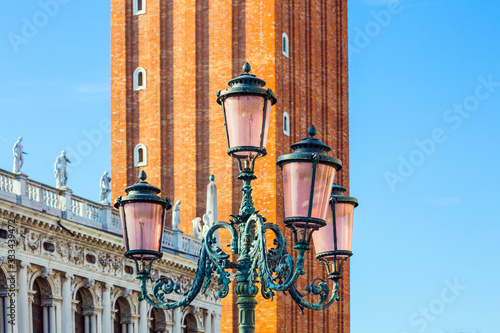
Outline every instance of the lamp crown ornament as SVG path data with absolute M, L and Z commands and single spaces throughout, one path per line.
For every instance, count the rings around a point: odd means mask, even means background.
M 315 137 L 317 134 L 317 128 L 313 125 L 308 128 L 307 135 L 308 133 L 309 137 L 304 139 L 299 142 L 292 144 L 290 147 L 298 153 L 299 152 L 317 151 L 325 154 L 331 151 L 331 147 L 325 144 Z M 342 167 L 341 161 L 337 159 L 337 162 L 339 162 L 340 168 Z
M 147 289 L 147 283 L 151 278 L 151 263 L 162 256 L 161 249 L 165 211 L 171 208 L 170 200 L 159 196 L 160 190 L 146 182 L 147 177 L 144 171 L 140 172 L 139 182 L 125 189 L 127 195 L 116 200 L 115 207 L 119 208 L 126 251 L 125 255 L 135 261 L 141 286 L 140 299 L 159 309 L 170 309 L 188 306 L 200 292 L 205 292 L 212 282 L 219 285 L 218 298 L 228 296 L 231 280 L 230 270 L 236 270 L 234 291 L 238 299 L 240 333 L 255 333 L 255 297 L 259 290 L 265 299 L 272 299 L 278 291 L 290 295 L 300 309 L 324 310 L 339 300 L 339 280 L 341 276 L 342 263 L 350 257 L 350 240 L 352 229 L 352 212 L 358 200 L 343 195 L 345 188 L 334 184 L 335 173 L 342 168 L 342 161 L 328 154 L 332 149 L 316 137 L 317 130 L 314 125 L 307 130 L 308 137 L 290 146 L 294 152 L 278 157 L 277 164 L 283 172 L 284 224 L 293 231 L 295 257 L 288 254 L 286 239 L 275 221 L 269 222 L 256 211 L 253 203 L 251 182 L 257 178 L 254 173 L 255 160 L 267 154 L 265 146 L 269 129 L 271 108 L 277 101 L 276 95 L 269 89 L 265 89 L 266 82 L 250 73 L 251 65 L 246 62 L 243 66 L 243 73 L 228 82 L 230 88 L 217 92 L 217 101 L 222 107 L 229 155 L 237 159 L 240 173 L 238 177 L 243 183 L 242 189 L 243 195 L 239 213 L 231 216 L 231 222 L 212 221 L 203 234 L 196 275 L 190 290 L 180 293 L 180 287 L 169 278 L 162 278 L 154 282 L 151 294 Z M 326 265 L 326 271 L 332 286 L 324 279 L 316 278 L 300 292 L 295 282 L 304 274 L 305 254 L 309 250 L 313 236 L 317 259 Z M 218 229 L 224 229 L 231 234 L 230 246 L 233 256 L 227 253 L 217 239 Z M 173 292 L 185 297 L 177 302 L 169 302 L 167 298 Z M 269 249 L 266 242 L 270 232 L 274 237 L 273 244 Z M 308 295 L 317 296 L 317 302 L 309 302 L 304 299 Z M 211 175 L 209 180 L 213 182 L 215 177 Z
M 349 203 L 356 207 L 358 206 L 358 202 L 357 199 L 352 197 L 346 196 L 343 194 L 348 191 L 347 190 L 346 188 L 341 186 L 334 183 L 332 187 L 332 191 L 330 200 L 331 202 L 340 203 Z

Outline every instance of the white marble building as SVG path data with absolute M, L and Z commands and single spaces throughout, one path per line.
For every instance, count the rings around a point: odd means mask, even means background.
M 139 281 L 135 279 L 135 266 L 132 260 L 125 259 L 118 213 L 108 205 L 99 204 L 73 195 L 71 190 L 60 190 L 29 179 L 24 175 L 0 170 L 0 332 L 17 333 L 137 333 L 166 332 L 170 333 L 193 332 L 220 333 L 220 316 L 222 307 L 213 288 L 197 298 L 184 312 L 179 309 L 165 311 L 151 308 L 145 301 L 139 302 Z M 184 290 L 190 286 L 195 275 L 197 255 L 201 246 L 199 240 L 180 231 L 165 229 L 163 259 L 154 263 L 153 277 L 167 276 L 178 282 Z M 172 300 L 179 300 L 180 296 L 175 294 L 170 296 Z

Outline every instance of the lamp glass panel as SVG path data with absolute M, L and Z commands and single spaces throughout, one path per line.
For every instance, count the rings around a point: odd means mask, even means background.
M 291 162 L 283 165 L 283 176 L 285 204 L 285 217 L 308 217 L 310 195 L 313 167 L 313 162 Z M 311 217 L 325 220 L 327 216 L 328 206 L 331 190 L 334 180 L 336 169 L 329 165 L 317 163 L 316 168 L 316 172 Z M 298 222 L 294 224 L 300 228 L 306 224 L 303 222 Z
M 264 111 L 265 97 L 257 95 L 240 95 L 228 97 L 223 101 L 226 119 L 227 132 L 229 140 L 229 148 L 244 146 L 261 147 L 261 138 L 263 121 L 265 121 L 264 134 L 262 146 L 266 146 L 269 127 L 271 106 L 271 101 L 268 102 L 265 120 L 263 110 Z M 235 154 L 242 156 L 254 156 L 256 152 L 248 152 L 242 151 Z
M 353 215 L 354 209 L 354 205 L 347 203 L 336 203 L 335 206 L 336 226 L 337 240 L 337 250 L 344 251 L 351 251 L 352 249 Z M 328 208 L 328 213 L 326 221 L 327 225 L 313 233 L 313 241 L 315 248 L 316 254 L 324 252 L 335 251 L 334 235 L 333 228 L 332 210 Z M 343 255 L 337 255 L 337 257 L 343 257 Z
M 123 205 L 123 209 L 120 210 L 123 232 L 125 229 L 123 223 L 126 223 L 129 243 L 129 247 L 126 249 L 127 251 L 136 250 L 143 250 L 160 251 L 162 239 L 162 230 L 164 214 L 163 215 L 164 205 L 147 202 L 131 202 Z M 137 259 L 144 259 L 148 260 L 153 258 L 155 256 L 138 254 L 133 256 Z M 124 241 L 126 246 L 125 233 L 124 235 Z M 125 213 L 125 219 L 123 215 L 123 210 Z

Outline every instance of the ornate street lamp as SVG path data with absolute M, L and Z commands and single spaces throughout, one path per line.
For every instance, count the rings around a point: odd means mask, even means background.
M 329 275 L 338 279 L 341 278 L 342 265 L 352 254 L 352 242 L 353 218 L 354 208 L 358 206 L 358 202 L 356 198 L 344 196 L 345 188 L 336 184 L 333 184 L 330 200 L 330 206 L 328 211 L 327 222 L 326 226 L 322 228 L 321 232 L 318 232 L 313 235 L 313 240 L 316 254 L 316 258 L 325 264 Z
M 164 224 L 166 210 L 171 209 L 171 204 L 169 199 L 159 197 L 160 190 L 146 182 L 146 173 L 142 170 L 139 182 L 125 189 L 127 196 L 123 197 L 118 197 L 114 205 L 119 209 L 122 226 L 125 249 L 125 256 L 135 260 L 138 272 L 143 273 L 149 272 L 153 261 L 162 257 L 163 254 L 161 250 Z
M 265 147 L 267 141 L 270 119 L 271 106 L 275 104 L 277 100 L 275 93 L 268 89 L 263 88 L 267 84 L 263 80 L 258 78 L 254 75 L 250 74 L 251 68 L 249 64 L 245 63 L 243 67 L 244 73 L 228 82 L 230 88 L 217 93 L 217 102 L 222 105 L 224 118 L 229 155 L 241 159 L 249 159 L 267 155 Z
M 222 298 L 228 295 L 230 281 L 228 269 L 236 269 L 236 288 L 240 333 L 251 333 L 255 331 L 255 297 L 259 290 L 256 284 L 259 279 L 261 295 L 268 300 L 279 291 L 287 292 L 301 309 L 307 308 L 317 310 L 325 309 L 338 300 L 341 263 L 351 256 L 352 209 L 338 205 L 356 206 L 357 200 L 343 196 L 341 188 L 333 184 L 335 175 L 342 165 L 340 160 L 326 155 L 332 149 L 315 138 L 316 130 L 313 125 L 308 131 L 309 137 L 291 146 L 294 152 L 278 158 L 277 164 L 283 172 L 285 207 L 285 225 L 294 232 L 294 249 L 298 252 L 296 261 L 286 251 L 286 240 L 276 223 L 266 223 L 266 219 L 256 213 L 251 194 L 251 181 L 255 179 L 254 170 L 256 158 L 266 156 L 266 144 L 271 108 L 277 101 L 276 96 L 270 89 L 264 89 L 265 82 L 250 74 L 250 66 L 247 62 L 243 67 L 244 74 L 228 82 L 231 87 L 217 94 L 217 102 L 222 105 L 225 121 L 229 155 L 237 159 L 240 173 L 239 177 L 243 182 L 243 198 L 238 215 L 231 215 L 231 223 L 221 222 L 214 224 L 203 237 L 196 276 L 190 290 L 182 294 L 171 278 L 162 278 L 154 282 L 151 298 L 147 288 L 147 282 L 150 278 L 151 262 L 161 257 L 161 236 L 166 210 L 170 208 L 170 200 L 158 196 L 160 190 L 146 183 L 146 175 L 142 172 L 140 182 L 125 189 L 128 195 L 117 199 L 115 207 L 120 208 L 127 256 L 135 261 L 139 272 L 137 277 L 141 282 L 141 299 L 160 309 L 185 308 L 201 292 L 206 291 L 214 275 L 219 286 L 218 296 Z M 303 293 L 296 288 L 295 283 L 300 276 L 305 274 L 303 269 L 305 252 L 310 250 L 312 236 L 316 247 L 317 259 L 326 264 L 329 279 L 332 283 L 332 291 L 326 281 L 319 278 L 313 280 Z M 214 233 L 223 227 L 231 233 L 231 250 L 238 258 L 235 263 L 218 245 Z M 274 233 L 275 239 L 273 248 L 268 249 L 265 235 L 267 231 Z M 177 302 L 169 302 L 164 298 L 171 293 L 183 295 L 183 299 Z M 318 297 L 318 303 L 309 303 L 303 299 L 310 294 Z

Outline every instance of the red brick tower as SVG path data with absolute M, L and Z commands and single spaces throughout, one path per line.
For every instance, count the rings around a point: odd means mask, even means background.
M 136 182 L 140 169 L 147 172 L 149 182 L 161 188 L 163 194 L 173 200 L 181 200 L 181 229 L 190 234 L 190 220 L 205 213 L 206 186 L 211 172 L 215 175 L 218 188 L 219 219 L 227 221 L 230 215 L 238 212 L 241 196 L 241 184 L 236 178 L 239 169 L 228 155 L 221 108 L 216 102 L 215 92 L 227 88 L 227 82 L 241 73 L 242 64 L 247 61 L 252 65 L 252 73 L 265 80 L 268 87 L 277 93 L 278 103 L 273 107 L 267 147 L 268 155 L 256 162 L 257 180 L 252 183 L 255 208 L 270 221 L 281 224 L 283 219 L 281 173 L 275 163 L 278 156 L 289 152 L 289 145 L 307 136 L 306 132 L 311 123 L 317 126 L 319 139 L 334 148 L 334 155 L 343 161 L 344 167 L 337 175 L 336 183 L 348 187 L 348 139 L 347 0 L 182 0 L 112 0 L 111 70 L 112 154 L 113 199 L 122 193 L 124 188 Z M 349 332 L 349 270 L 346 266 L 341 288 L 342 301 L 323 312 L 308 310 L 303 314 L 291 299 L 280 292 L 273 302 L 260 298 L 256 311 L 257 332 Z M 232 293 L 223 300 L 222 332 L 237 332 L 237 307 Z M 312 252 L 304 270 L 316 274 L 300 278 L 299 290 L 325 269 L 313 259 Z M 284 128 L 284 112 L 289 118 L 289 128 Z M 229 235 L 221 234 L 221 243 L 228 242 Z

